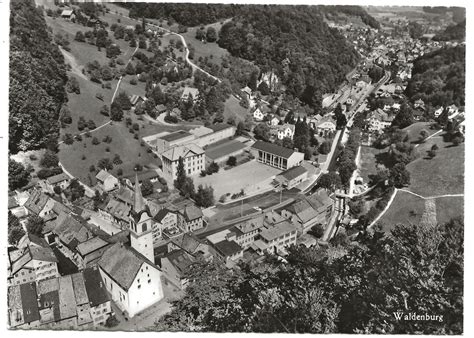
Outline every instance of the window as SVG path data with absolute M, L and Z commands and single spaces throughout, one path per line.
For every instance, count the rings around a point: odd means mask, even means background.
M 151 279 L 148 279 L 148 284 L 152 283 L 151 282 Z
M 138 289 L 141 289 L 141 285 L 138 285 Z
M 146 223 L 147 222 L 143 223 L 142 228 L 142 232 L 148 231 L 147 230 L 147 224 Z

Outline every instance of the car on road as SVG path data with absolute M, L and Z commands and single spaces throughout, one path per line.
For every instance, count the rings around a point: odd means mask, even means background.
M 258 207 L 253 207 L 254 210 L 261 212 L 263 210 L 261 208 L 257 206 Z

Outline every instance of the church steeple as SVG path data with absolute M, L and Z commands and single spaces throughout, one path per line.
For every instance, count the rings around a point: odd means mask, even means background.
M 133 210 L 135 213 L 139 213 L 145 209 L 145 205 L 141 190 L 139 183 L 137 173 L 135 178 L 134 193 L 134 201 Z

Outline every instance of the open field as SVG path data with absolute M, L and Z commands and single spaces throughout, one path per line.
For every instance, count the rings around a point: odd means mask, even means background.
M 431 122 L 417 122 L 403 129 L 404 131 L 408 132 L 409 142 L 414 143 L 419 143 L 420 137 L 420 133 L 423 129 L 427 131 L 429 136 L 430 136 L 436 132 L 436 130 L 434 130 L 430 129 Z
M 362 146 L 360 152 L 361 150 L 360 159 L 360 175 L 363 179 L 364 183 L 369 183 L 371 180 L 371 176 L 376 174 L 379 166 L 384 168 L 383 164 L 378 164 L 377 162 L 376 155 L 380 153 L 386 152 L 386 149 L 377 149 L 372 147 Z
M 209 185 L 214 188 L 214 194 L 217 200 L 224 194 L 229 193 L 238 193 L 242 188 L 247 194 L 250 188 L 254 190 L 258 188 L 262 190 L 266 187 L 268 188 L 272 180 L 271 177 L 276 175 L 282 171 L 280 170 L 255 161 L 251 161 L 228 170 L 221 169 L 219 172 L 205 177 L 194 177 L 195 186 L 201 184 L 204 186 Z
M 192 45 L 195 49 L 194 60 L 197 62 L 201 56 L 204 59 L 206 56 L 210 62 L 220 65 L 223 56 L 225 56 L 229 54 L 226 49 L 220 48 L 216 42 L 210 43 L 201 41 L 195 38 L 196 32 L 201 27 L 190 27 L 186 33 L 181 34 L 185 39 L 188 45 Z M 222 26 L 221 22 L 217 22 L 205 26 L 204 30 L 207 31 L 207 28 L 213 26 L 216 30 L 218 34 Z
M 464 191 L 464 155 L 465 147 L 464 143 L 455 147 L 450 143 L 444 142 L 441 136 L 435 136 L 416 148 L 419 155 L 417 159 L 407 165 L 407 168 L 411 175 L 411 183 L 407 189 L 425 197 L 447 194 L 462 194 Z M 438 145 L 439 149 L 436 156 L 432 160 L 426 157 L 427 152 L 434 144 Z
M 464 201 L 463 197 L 441 197 L 434 199 L 426 200 L 406 192 L 402 191 L 398 191 L 392 204 L 389 209 L 379 221 L 383 226 L 383 231 L 389 231 L 397 224 L 417 224 L 424 219 L 423 214 L 427 213 L 427 207 L 434 204 L 436 212 L 430 211 L 432 214 L 432 218 L 436 220 L 436 224 L 443 224 L 456 217 L 463 217 L 464 211 Z
M 224 118 L 226 122 L 229 117 L 234 117 L 237 123 L 239 122 L 237 121 L 244 121 L 245 117 L 249 112 L 249 109 L 247 109 L 241 106 L 238 99 L 234 96 L 232 95 L 225 101 L 224 112 Z

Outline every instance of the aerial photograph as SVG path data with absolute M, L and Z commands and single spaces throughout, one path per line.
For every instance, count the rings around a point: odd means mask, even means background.
M 5 330 L 141 331 L 170 332 L 465 335 L 464 307 L 464 209 L 466 38 L 466 9 L 462 7 L 355 5 L 206 3 L 19 0 L 9 2 L 8 149 L 8 234 L 6 283 Z

